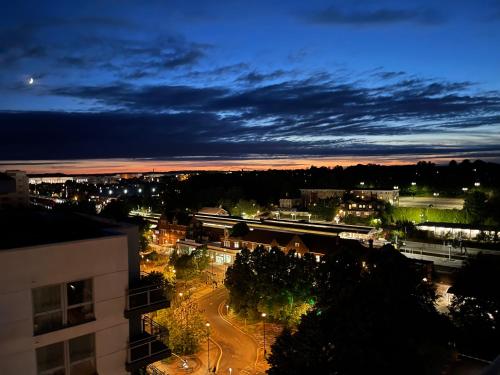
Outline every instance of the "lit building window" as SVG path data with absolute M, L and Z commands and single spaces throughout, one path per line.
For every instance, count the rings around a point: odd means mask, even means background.
M 236 241 L 234 243 L 234 248 L 238 249 L 239 247 L 239 243 L 240 242 Z

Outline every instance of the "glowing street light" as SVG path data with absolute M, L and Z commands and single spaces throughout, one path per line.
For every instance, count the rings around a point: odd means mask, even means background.
M 142 188 L 139 188 L 138 191 L 138 193 L 142 193 Z
M 226 315 L 228 315 L 229 306 L 230 305 L 226 304 Z
M 210 372 L 210 337 L 209 333 L 210 323 L 208 322 L 206 322 L 207 332 L 207 368 L 209 374 Z
M 475 182 L 474 185 L 475 187 L 479 187 L 480 186 L 480 182 Z
M 463 187 L 462 190 L 463 191 L 465 192 L 469 190 L 468 189 L 467 187 Z
M 265 323 L 266 313 L 262 313 L 261 315 L 263 319 L 263 330 L 264 346 L 264 357 L 266 357 L 266 338 Z

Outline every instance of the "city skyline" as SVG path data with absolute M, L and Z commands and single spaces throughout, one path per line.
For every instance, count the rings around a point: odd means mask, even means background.
M 256 2 L 251 5 L 238 1 L 228 4 L 200 2 L 152 2 L 147 5 L 133 0 L 119 3 L 90 1 L 78 8 L 56 1 L 6 6 L 0 41 L 0 96 L 0 119 L 4 140 L 0 153 L 0 163 L 5 169 L 20 166 L 28 171 L 41 172 L 46 165 L 47 172 L 96 171 L 121 171 L 157 169 L 250 169 L 345 165 L 361 163 L 401 164 L 424 160 L 444 163 L 452 159 L 479 159 L 500 162 L 500 50 L 490 47 L 500 44 L 500 2 L 486 0 L 473 4 L 446 1 L 438 4 L 428 1 L 401 4 L 393 1 L 331 2 L 324 1 L 275 3 Z

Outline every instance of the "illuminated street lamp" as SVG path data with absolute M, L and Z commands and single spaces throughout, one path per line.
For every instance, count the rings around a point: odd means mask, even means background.
M 142 193 L 142 188 L 139 188 L 138 191 L 138 193 Z
M 229 305 L 226 305 L 226 315 L 228 315 Z
M 480 182 L 475 182 L 474 185 L 475 187 L 479 187 L 480 186 Z
M 128 193 L 128 189 L 124 189 L 124 194 L 127 194 Z
M 467 187 L 463 187 L 462 190 L 463 191 L 465 192 L 469 190 L 468 189 Z
M 412 182 L 411 184 L 412 186 L 416 186 L 416 182 Z
M 208 322 L 206 322 L 207 332 L 207 368 L 209 374 L 210 372 L 210 338 L 209 331 L 210 323 Z
M 265 323 L 266 313 L 262 313 L 261 315 L 263 319 L 263 328 L 264 344 L 264 357 L 266 357 L 266 338 Z

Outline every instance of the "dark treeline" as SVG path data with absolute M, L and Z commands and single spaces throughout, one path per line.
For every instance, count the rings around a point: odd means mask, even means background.
M 255 200 L 260 206 L 266 206 L 284 197 L 298 197 L 300 188 L 342 188 L 349 189 L 360 187 L 360 182 L 364 182 L 364 188 L 379 188 L 392 189 L 395 185 L 400 188 L 402 194 L 415 194 L 410 184 L 415 181 L 423 192 L 439 192 L 441 196 L 456 196 L 463 195 L 462 187 L 472 187 L 478 181 L 484 189 L 496 189 L 500 184 L 500 165 L 478 161 L 471 162 L 466 160 L 460 163 L 452 162 L 444 166 L 423 162 L 413 165 L 399 166 L 359 165 L 343 168 L 312 167 L 306 170 L 293 170 L 245 171 L 228 173 L 222 172 L 207 172 L 194 175 L 188 180 L 180 182 L 170 182 L 169 187 L 165 193 L 165 200 L 170 205 L 193 208 L 218 205 L 228 202 L 235 203 L 240 199 Z M 199 207 L 192 207 L 195 203 Z

